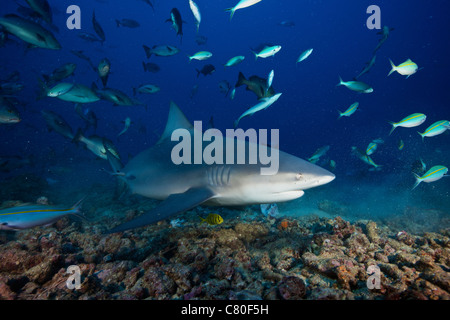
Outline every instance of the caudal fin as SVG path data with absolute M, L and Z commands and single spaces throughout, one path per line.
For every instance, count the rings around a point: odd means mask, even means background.
M 344 85 L 344 82 L 340 76 L 339 77 L 339 83 L 336 85 L 339 86 Z
M 244 75 L 243 76 L 242 72 L 239 72 L 237 84 L 236 82 L 235 87 L 239 87 L 245 84 L 246 79 Z
M 413 173 L 414 177 L 415 177 L 416 181 L 412 189 L 413 191 L 422 181 L 420 177 L 421 176 L 419 176 L 415 173 Z
M 389 134 L 390 136 L 396 128 L 397 127 L 396 123 L 392 122 L 390 122 L 388 123 L 392 125 L 392 128 Z
M 145 51 L 147 58 L 150 58 L 152 54 L 152 52 L 150 48 L 148 46 L 144 45 L 143 46 L 143 47 Z
M 233 17 L 235 12 L 234 8 L 229 8 L 224 10 L 227 12 L 230 12 L 230 22 Z
M 394 72 L 395 72 L 397 67 L 395 65 L 390 58 L 389 60 L 392 68 L 388 75 L 389 76 Z

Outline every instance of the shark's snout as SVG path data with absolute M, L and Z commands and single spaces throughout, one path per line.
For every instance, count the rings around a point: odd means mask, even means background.
M 318 167 L 317 167 L 311 172 L 303 174 L 299 180 L 299 187 L 303 190 L 304 190 L 321 186 L 329 183 L 335 179 L 335 175 L 332 173 L 322 168 Z
M 329 172 L 325 175 L 321 177 L 320 177 L 318 186 L 319 185 L 324 185 L 329 183 L 335 179 L 336 177 L 333 173 Z

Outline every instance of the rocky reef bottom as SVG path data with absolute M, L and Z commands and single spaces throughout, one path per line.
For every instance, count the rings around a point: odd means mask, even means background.
M 100 208 L 99 203 L 86 201 L 84 207 L 89 223 L 68 216 L 48 227 L 39 227 L 18 232 L 0 231 L 0 299 L 127 299 L 202 300 L 206 299 L 259 300 L 325 299 L 329 300 L 360 299 L 364 300 L 385 299 L 450 300 L 450 227 L 439 231 L 417 234 L 398 229 L 401 220 L 392 219 L 393 224 L 364 220 L 350 222 L 339 216 L 321 217 L 314 215 L 299 217 L 267 217 L 257 212 L 258 206 L 237 210 L 220 208 L 213 210 L 225 219 L 221 225 L 200 224 L 200 217 L 212 212 L 210 208 L 198 208 L 172 221 L 163 221 L 158 224 L 118 234 L 103 234 L 111 227 L 135 217 L 154 205 L 154 201 L 147 201 L 143 206 L 109 203 Z M 69 266 L 75 266 L 80 272 L 80 285 L 78 289 L 69 289 L 67 282 L 72 273 L 68 273 Z

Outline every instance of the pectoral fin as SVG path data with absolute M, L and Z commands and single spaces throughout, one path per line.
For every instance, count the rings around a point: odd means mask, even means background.
M 211 190 L 207 189 L 192 188 L 181 194 L 173 194 L 154 208 L 135 219 L 120 225 L 108 231 L 107 233 L 111 233 L 122 232 L 127 230 L 145 226 L 168 218 L 191 209 L 201 204 L 214 197 L 215 195 Z

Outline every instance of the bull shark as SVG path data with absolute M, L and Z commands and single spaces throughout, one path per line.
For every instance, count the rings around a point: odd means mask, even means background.
M 335 179 L 335 175 L 320 167 L 290 154 L 265 146 L 270 149 L 271 153 L 278 152 L 278 169 L 276 173 L 271 175 L 261 175 L 261 168 L 266 166 L 259 161 L 255 164 L 205 164 L 174 164 L 171 154 L 179 141 L 172 141 L 172 133 L 178 129 L 184 129 L 195 134 L 194 130 L 198 130 L 192 125 L 175 103 L 171 102 L 168 119 L 165 129 L 158 142 L 129 161 L 124 167 L 117 158 L 107 153 L 109 162 L 113 169 L 113 174 L 126 184 L 132 193 L 158 200 L 163 200 L 156 207 L 136 218 L 111 229 L 108 233 L 121 232 L 155 223 L 194 208 L 200 205 L 217 206 L 240 206 L 283 202 L 297 199 L 304 195 L 304 190 L 324 185 Z M 225 136 L 224 142 L 232 138 Z M 259 149 L 263 146 L 258 144 Z M 245 142 L 249 144 L 254 142 Z

